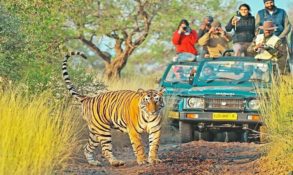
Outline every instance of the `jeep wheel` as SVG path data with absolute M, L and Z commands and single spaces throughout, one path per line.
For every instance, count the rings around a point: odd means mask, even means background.
M 195 130 L 194 133 L 194 140 L 200 140 L 211 141 L 212 140 L 212 136 L 210 132 L 206 131 L 201 131 Z
M 249 142 L 249 132 L 250 131 L 246 130 L 242 132 L 241 135 L 241 142 Z
M 220 131 L 222 132 L 217 132 L 215 135 L 214 141 L 225 142 L 229 142 L 238 140 L 237 139 L 237 133 L 232 131 Z
M 189 142 L 193 140 L 193 131 L 194 129 L 193 124 L 188 123 L 183 121 L 179 121 L 179 128 L 181 143 L 185 143 Z

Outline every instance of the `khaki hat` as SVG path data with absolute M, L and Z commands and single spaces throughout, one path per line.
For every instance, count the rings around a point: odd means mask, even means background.
M 265 21 L 263 24 L 263 26 L 258 27 L 263 30 L 275 30 L 277 28 L 272 21 Z
M 218 21 L 214 21 L 211 23 L 211 27 L 217 28 L 215 27 L 221 27 L 221 23 Z

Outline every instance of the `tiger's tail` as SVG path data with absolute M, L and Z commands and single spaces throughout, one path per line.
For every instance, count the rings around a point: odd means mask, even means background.
M 88 59 L 87 58 L 83 53 L 79 52 L 72 52 L 68 54 L 64 57 L 64 60 L 62 66 L 62 72 L 63 78 L 66 84 L 66 86 L 69 91 L 73 97 L 80 101 L 81 101 L 86 97 L 84 96 L 79 94 L 73 85 L 70 79 L 67 69 L 67 62 L 70 57 L 76 55 L 78 55 L 84 58 L 84 59 Z

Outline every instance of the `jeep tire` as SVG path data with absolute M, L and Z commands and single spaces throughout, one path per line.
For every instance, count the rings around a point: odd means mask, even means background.
M 208 131 L 201 131 L 195 130 L 194 133 L 194 140 L 198 140 L 196 141 L 201 140 L 208 141 L 212 141 L 213 138 L 211 133 Z
M 187 122 L 181 121 L 179 121 L 179 127 L 180 139 L 181 143 L 186 143 L 192 141 L 193 141 L 193 134 L 194 128 L 193 124 Z
M 245 142 L 243 143 L 248 142 L 249 142 L 249 136 L 250 132 L 248 130 L 244 130 L 243 132 L 242 130 L 241 137 L 241 142 Z

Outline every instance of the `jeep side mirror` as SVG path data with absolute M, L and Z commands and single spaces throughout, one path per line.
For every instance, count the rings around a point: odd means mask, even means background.
M 189 79 L 189 84 L 192 85 L 194 77 L 194 74 L 190 74 Z
M 189 84 L 192 85 L 195 75 L 197 70 L 196 69 L 198 68 L 193 68 L 190 73 L 189 76 Z

